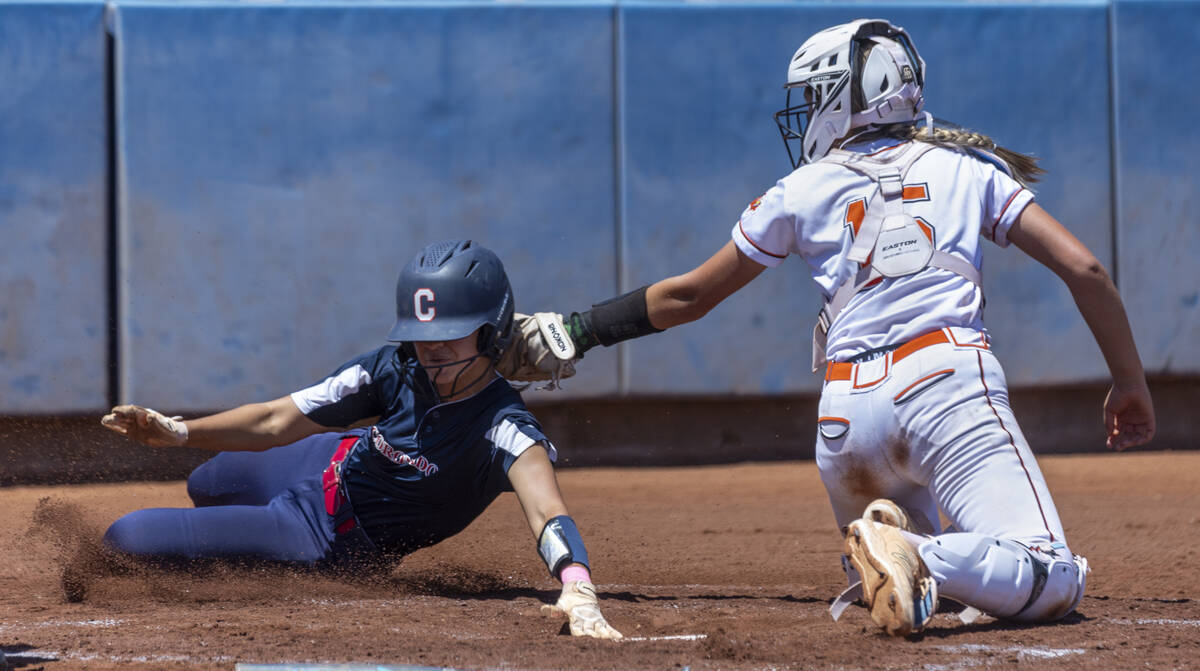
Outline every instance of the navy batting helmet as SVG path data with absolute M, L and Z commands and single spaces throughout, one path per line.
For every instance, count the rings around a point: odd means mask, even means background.
M 514 306 L 512 289 L 501 262 L 492 251 L 470 240 L 451 240 L 428 245 L 411 260 L 400 273 L 396 290 L 396 321 L 388 336 L 389 343 L 408 343 L 422 341 L 444 341 L 462 338 L 479 329 L 478 351 L 483 355 L 497 359 L 511 340 Z

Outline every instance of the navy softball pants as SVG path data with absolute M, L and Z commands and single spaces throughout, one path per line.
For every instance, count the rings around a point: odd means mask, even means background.
M 104 542 L 110 548 L 147 559 L 172 561 L 209 558 L 278 561 L 312 566 L 334 555 L 335 536 L 332 517 L 326 512 L 321 477 L 336 450 L 343 434 L 325 433 L 261 452 L 222 452 L 193 471 L 187 482 L 188 493 L 196 507 L 187 509 L 161 508 L 134 511 L 115 521 L 104 535 Z

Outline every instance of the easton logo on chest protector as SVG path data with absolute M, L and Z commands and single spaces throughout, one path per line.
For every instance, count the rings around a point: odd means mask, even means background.
M 914 273 L 926 268 L 934 250 L 932 244 L 913 217 L 905 214 L 897 216 L 890 216 L 885 218 L 871 255 L 871 266 L 885 277 L 899 277 Z

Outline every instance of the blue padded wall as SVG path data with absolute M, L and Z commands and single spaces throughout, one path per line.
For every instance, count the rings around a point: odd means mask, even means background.
M 429 241 L 471 236 L 495 250 L 507 265 L 520 310 L 582 304 L 616 290 L 612 5 L 380 4 L 205 4 L 121 2 L 116 19 L 121 127 L 124 399 L 180 410 L 215 408 L 276 397 L 312 383 L 348 358 L 382 343 L 394 317 L 394 281 L 402 264 Z M 616 357 L 597 355 L 572 387 L 592 394 L 616 391 Z
M 1195 119 L 1200 106 L 1200 51 L 1200 2 L 1131 2 L 1122 0 L 1115 3 L 1114 57 L 1117 83 L 1115 138 L 1117 142 L 1119 198 L 1118 225 L 1119 283 L 1146 368 L 1150 372 L 1193 375 L 1200 372 L 1200 274 L 1200 225 L 1196 222 L 1200 208 L 1200 132 Z
M 0 352 L 0 413 L 29 414 L 97 410 L 108 401 L 107 334 L 107 142 L 105 114 L 106 43 L 102 2 L 0 3 L 0 194 Z
M 1184 375 L 1200 373 L 1200 354 L 1188 345 L 1200 337 L 1200 236 L 1195 225 L 1200 135 L 1192 121 L 1200 72 L 1200 1 L 1138 0 L 988 3 L 664 2 L 337 1 L 183 2 L 124 0 L 112 5 L 116 63 L 106 61 L 104 4 L 95 1 L 0 3 L 0 234 L 6 242 L 0 270 L 0 413 L 93 412 L 108 403 L 108 268 L 118 263 L 120 399 L 197 411 L 278 396 L 316 380 L 348 357 L 380 344 L 392 320 L 394 278 L 401 264 L 426 241 L 472 236 L 498 251 L 509 269 L 520 310 L 571 310 L 696 266 L 725 243 L 741 209 L 789 169 L 771 114 L 782 106 L 786 62 L 804 38 L 823 27 L 866 15 L 884 16 L 909 29 L 928 64 L 927 107 L 940 117 L 975 127 L 1015 149 L 1040 155 L 1049 173 L 1037 188 L 1038 200 L 1115 270 L 1148 371 Z M 810 320 L 820 301 L 801 260 L 793 259 L 765 274 L 697 324 L 590 354 L 565 392 L 531 396 L 542 401 L 619 394 L 769 394 L 816 390 L 820 380 L 808 372 Z M 986 246 L 987 322 L 1012 385 L 1059 384 L 1106 378 L 1106 368 L 1068 293 L 1057 278 L 1017 250 Z M 117 175 L 108 175 L 106 75 L 116 76 Z M 107 180 L 118 184 L 117 256 L 108 253 Z
M 723 245 L 743 208 L 790 169 L 771 115 L 784 105 L 782 87 L 789 58 L 806 37 L 824 27 L 863 16 L 885 16 L 909 30 L 928 65 L 927 107 L 936 115 L 988 133 L 1007 146 L 1043 156 L 1050 173 L 1038 189 L 1038 200 L 1073 230 L 1107 265 L 1111 265 L 1111 158 L 1108 147 L 1107 5 L 1098 2 L 1049 5 L 1042 3 L 977 4 L 927 3 L 908 5 L 622 3 L 620 21 L 623 158 L 622 224 L 624 289 L 633 288 L 694 267 Z M 625 393 L 765 393 L 816 391 L 820 380 L 809 372 L 810 333 L 819 298 L 799 258 L 761 276 L 698 323 L 628 344 Z M 1053 275 L 1014 248 L 1005 251 L 988 244 L 985 277 L 988 294 L 987 322 L 1013 384 L 1061 383 L 1104 377 L 1104 364 L 1065 287 Z

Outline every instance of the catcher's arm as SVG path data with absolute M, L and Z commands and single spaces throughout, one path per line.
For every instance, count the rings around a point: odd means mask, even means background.
M 574 375 L 574 365 L 586 351 L 597 345 L 608 346 L 699 319 L 727 297 L 758 276 L 766 268 L 744 255 L 731 240 L 708 260 L 690 272 L 672 277 L 594 305 L 589 311 L 572 313 L 566 320 L 559 313 L 538 313 L 533 317 L 517 315 L 518 332 L 513 346 L 505 353 L 498 368 L 506 378 L 521 381 L 552 380 L 551 389 L 559 378 Z M 568 335 L 565 343 L 559 333 Z
M 700 319 L 726 298 L 742 288 L 765 270 L 764 266 L 752 260 L 738 249 L 732 241 L 728 241 L 720 250 L 698 267 L 687 273 L 662 280 L 648 287 L 646 295 L 648 319 L 656 328 L 665 329 Z
M 259 451 L 286 444 L 328 429 L 317 424 L 303 415 L 288 395 L 265 403 L 253 403 L 209 416 L 183 421 L 179 418 L 169 418 L 154 410 L 136 405 L 118 405 L 100 420 L 103 426 L 143 444 L 154 447 L 187 445 L 204 449 L 230 451 Z
M 1155 415 L 1143 368 L 1120 295 L 1105 269 L 1086 246 L 1035 202 L 1026 207 L 1009 231 L 1008 238 L 1024 252 L 1056 273 L 1066 284 L 1101 350 L 1113 378 L 1113 384 L 1104 403 L 1104 417 L 1107 433 L 1106 445 L 1111 449 L 1122 450 L 1148 443 L 1155 434 Z
M 543 446 L 538 444 L 526 449 L 509 468 L 508 476 L 538 544 L 538 550 L 551 573 L 563 583 L 562 592 L 554 605 L 544 605 L 541 611 L 548 615 L 567 618 L 572 635 L 617 640 L 623 635 L 610 625 L 601 613 L 595 588 L 591 581 L 586 550 L 581 537 L 563 502 L 551 464 Z

